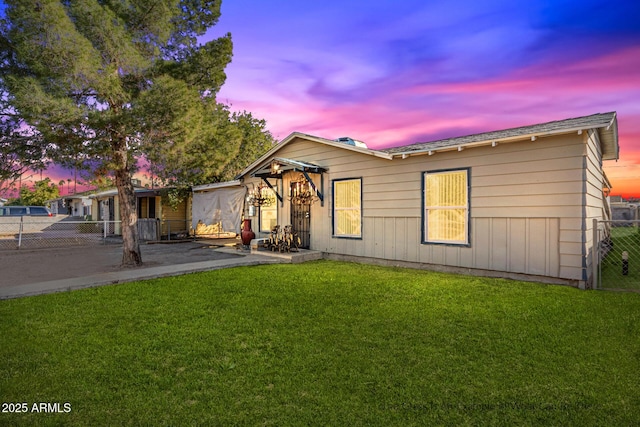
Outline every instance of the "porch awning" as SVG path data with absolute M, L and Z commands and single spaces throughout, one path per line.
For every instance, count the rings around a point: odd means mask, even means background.
M 320 174 L 327 171 L 327 169 L 320 166 L 300 161 L 283 158 L 273 158 L 271 162 L 263 166 L 250 175 L 252 176 L 262 178 L 281 178 L 283 172 L 290 171 L 296 171 L 306 173 L 313 173 Z

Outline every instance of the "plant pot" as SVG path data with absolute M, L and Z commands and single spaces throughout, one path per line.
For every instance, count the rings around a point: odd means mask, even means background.
M 243 245 L 248 246 L 250 245 L 251 241 L 255 238 L 255 234 L 251 229 L 251 219 L 245 219 L 243 222 L 243 228 L 241 232 L 241 238 Z

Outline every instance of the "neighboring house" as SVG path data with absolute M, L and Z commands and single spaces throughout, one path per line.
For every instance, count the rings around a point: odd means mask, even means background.
M 92 214 L 92 201 L 89 196 L 90 196 L 90 192 L 84 192 L 86 193 L 81 193 L 67 196 L 64 198 L 66 206 L 71 209 L 71 216 L 80 218 L 78 217 L 90 218 Z
M 71 194 L 47 201 L 47 204 L 54 215 L 67 215 L 79 218 L 91 218 L 92 212 L 92 201 L 90 197 L 93 191 L 89 191 L 81 193 Z
M 278 202 L 265 208 L 245 209 L 245 216 L 253 220 L 253 229 L 260 238 L 266 236 L 275 218 L 278 225 L 292 224 L 301 237 L 303 247 L 324 252 L 329 258 L 421 267 L 447 271 L 569 284 L 582 287 L 590 286 L 592 278 L 591 252 L 593 219 L 610 218 L 606 198 L 610 187 L 602 168 L 602 161 L 618 159 L 617 115 L 613 112 L 382 150 L 373 150 L 352 139 L 331 140 L 294 132 L 244 170 L 238 178 L 250 193 L 272 191 Z
M 156 240 L 162 237 L 173 236 L 180 236 L 189 234 L 190 200 L 183 200 L 175 209 L 163 201 L 161 195 L 161 189 L 150 189 L 137 186 L 134 190 L 137 200 L 138 226 L 140 234 L 142 240 Z M 119 198 L 116 189 L 110 189 L 96 193 L 91 196 L 93 210 L 96 214 L 94 219 L 100 221 L 120 221 Z M 120 226 L 117 222 L 112 229 L 113 234 L 121 234 Z

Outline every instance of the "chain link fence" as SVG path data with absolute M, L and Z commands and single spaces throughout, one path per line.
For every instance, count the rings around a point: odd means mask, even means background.
M 161 240 L 182 240 L 186 239 L 191 238 L 193 233 L 190 233 L 190 221 L 186 220 L 161 220 Z
M 611 221 L 598 221 L 597 231 L 598 239 L 597 251 L 598 269 L 596 289 L 613 289 L 640 290 L 640 220 L 613 220 Z
M 193 233 L 190 233 L 189 225 L 189 221 L 185 220 L 167 220 L 155 218 L 142 218 L 137 221 L 140 240 L 149 242 L 158 241 L 184 240 L 191 239 Z
M 62 247 L 88 245 L 111 244 L 121 244 L 121 221 L 91 221 L 70 217 L 38 217 L 15 217 L 0 217 L 0 250 L 7 250 Z M 139 240 L 148 242 L 161 241 L 173 241 L 203 238 L 232 238 L 236 236 L 236 232 L 227 232 L 215 227 L 201 228 L 196 233 L 189 220 L 163 220 L 155 219 L 138 219 Z
M 89 221 L 62 219 L 54 217 L 2 217 L 0 221 L 0 250 L 8 250 L 63 247 L 88 245 L 121 244 L 120 221 Z

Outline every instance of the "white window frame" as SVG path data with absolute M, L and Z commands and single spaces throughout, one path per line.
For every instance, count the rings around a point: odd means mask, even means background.
M 363 225 L 363 197 L 362 199 L 363 191 L 363 187 L 362 178 L 348 178 L 344 179 L 336 179 L 332 180 L 332 236 L 335 238 L 362 239 Z M 350 182 L 358 182 L 360 188 L 359 195 L 360 205 L 357 207 L 346 207 L 336 208 L 336 184 L 341 183 Z M 338 219 L 338 211 L 359 211 L 360 230 L 360 234 L 338 234 L 336 223 Z
M 423 190 L 422 199 L 423 225 L 422 244 L 439 244 L 461 246 L 470 246 L 470 196 L 471 188 L 470 181 L 471 175 L 470 168 L 460 168 L 456 169 L 438 170 L 433 171 L 423 172 L 422 183 Z M 432 207 L 427 205 L 427 180 L 429 176 L 456 173 L 465 172 L 466 180 L 466 196 L 464 205 L 454 206 L 450 206 Z M 435 211 L 444 211 L 447 210 L 464 210 L 464 240 L 448 240 L 444 239 L 438 240 L 429 240 L 429 213 Z

